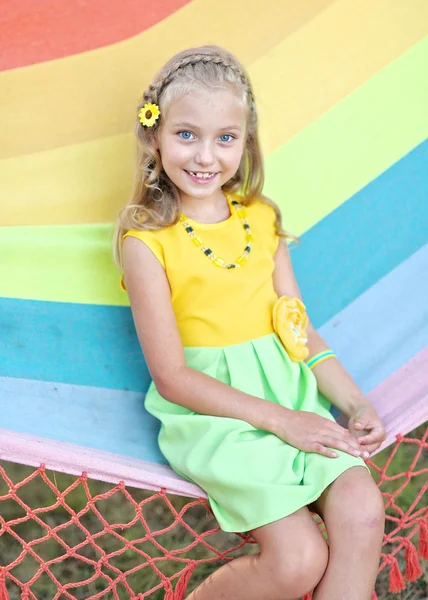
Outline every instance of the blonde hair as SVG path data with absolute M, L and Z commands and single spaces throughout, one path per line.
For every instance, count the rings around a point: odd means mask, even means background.
M 157 230 L 177 223 L 181 212 L 179 191 L 163 170 L 160 155 L 154 145 L 156 132 L 173 99 L 183 94 L 190 93 L 205 86 L 208 90 L 230 88 L 240 96 L 247 111 L 247 133 L 246 142 L 240 165 L 235 175 L 223 186 L 223 190 L 230 193 L 239 192 L 241 204 L 249 205 L 254 199 L 258 199 L 272 206 L 276 215 L 276 226 L 278 235 L 282 237 L 293 237 L 282 229 L 280 212 L 275 203 L 262 195 L 264 180 L 264 169 L 258 134 L 256 109 L 253 91 L 246 71 L 233 55 L 224 49 L 213 46 L 206 46 L 182 51 L 170 59 L 158 73 L 139 103 L 137 112 L 147 103 L 154 103 L 160 107 L 161 115 L 155 125 L 149 128 L 142 126 L 137 118 L 134 130 L 138 141 L 137 160 L 133 192 L 129 201 L 119 214 L 114 239 L 114 254 L 117 264 L 121 267 L 121 248 L 123 236 L 129 229 L 150 230 Z

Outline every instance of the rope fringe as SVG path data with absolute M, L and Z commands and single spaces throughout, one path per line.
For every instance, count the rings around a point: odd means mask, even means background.
M 422 574 L 422 570 L 418 558 L 417 552 L 415 546 L 410 542 L 406 542 L 405 551 L 405 559 L 406 567 L 405 576 L 407 581 L 411 582 L 417 580 Z
M 7 512 L 0 511 L 0 544 L 14 544 L 18 550 L 11 559 L 5 553 L 0 570 L 0 600 L 10 600 L 5 579 L 18 587 L 17 595 L 24 600 L 30 600 L 43 595 L 43 577 L 48 576 L 57 589 L 52 593 L 57 598 L 73 598 L 77 592 L 88 600 L 100 598 L 100 592 L 83 592 L 82 588 L 90 584 L 93 590 L 103 588 L 102 596 L 118 598 L 118 588 L 126 588 L 127 597 L 150 600 L 156 591 L 163 591 L 165 600 L 184 600 L 193 573 L 198 565 L 229 561 L 246 551 L 247 545 L 254 542 L 250 536 L 242 534 L 225 539 L 213 517 L 206 499 L 174 499 L 163 489 L 157 492 L 129 491 L 123 483 L 93 487 L 86 474 L 67 478 L 66 489 L 58 487 L 55 475 L 43 466 L 25 471 L 26 475 L 20 482 L 15 467 L 12 476 L 7 471 L 13 467 L 0 463 L 0 505 L 9 507 Z M 419 459 L 428 448 L 428 427 L 421 440 L 399 436 L 382 467 L 367 460 L 385 502 L 387 526 L 384 537 L 379 571 L 389 567 L 390 592 L 400 592 L 406 588 L 405 579 L 411 583 L 422 575 L 420 560 L 428 559 L 428 508 L 424 502 L 428 469 Z M 415 455 L 407 472 L 398 473 L 394 459 L 402 444 Z M 406 509 L 400 507 L 400 495 L 410 481 L 418 482 L 416 495 Z M 27 560 L 38 565 L 38 571 L 29 579 L 17 566 Z M 73 562 L 81 580 L 73 580 L 66 574 L 68 561 Z M 41 502 L 36 490 L 47 489 L 49 500 Z M 96 522 L 96 532 L 88 528 L 88 523 Z M 326 528 L 319 518 L 317 524 L 321 532 Z M 312 594 L 306 594 L 302 600 L 312 600 Z M 140 588 L 133 592 L 130 581 Z M 51 552 L 56 545 L 58 549 L 52 557 Z M 403 566 L 404 579 L 397 558 Z M 374 591 L 371 600 L 377 600 Z M 196 531 L 190 526 L 197 523 Z
M 9 596 L 6 587 L 5 579 L 4 570 L 3 568 L 0 568 L 0 600 L 9 600 Z
M 418 551 L 419 556 L 424 560 L 428 560 L 428 520 L 422 520 L 420 526 L 420 531 Z
M 195 569 L 198 563 L 194 562 L 189 565 L 189 566 L 180 578 L 177 584 L 173 600 L 183 600 L 187 589 L 188 584 Z
M 389 560 L 391 561 L 390 572 L 390 579 L 389 592 L 395 593 L 403 591 L 406 587 L 405 582 L 399 567 L 397 559 L 393 557 Z

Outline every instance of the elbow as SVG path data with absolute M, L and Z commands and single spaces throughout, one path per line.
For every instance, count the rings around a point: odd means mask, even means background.
M 168 378 L 161 375 L 162 376 L 154 377 L 153 380 L 155 385 L 158 392 L 164 399 L 169 400 L 170 400 L 171 388 L 170 381 L 169 383 Z
M 178 369 L 173 371 L 165 369 L 158 372 L 152 374 L 153 381 L 155 385 L 157 390 L 162 397 L 169 401 L 173 401 L 174 396 L 179 388 L 182 369 Z

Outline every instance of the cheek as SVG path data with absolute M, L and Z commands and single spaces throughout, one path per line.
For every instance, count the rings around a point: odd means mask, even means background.
M 239 147 L 237 144 L 233 149 L 232 148 L 224 158 L 224 161 L 228 166 L 231 169 L 237 170 L 240 164 L 242 157 L 244 149 L 244 145 L 240 143 Z
M 179 167 L 186 163 L 190 154 L 187 148 L 181 144 L 177 143 L 168 143 L 161 152 L 162 161 L 164 166 L 168 166 L 172 167 L 176 166 Z

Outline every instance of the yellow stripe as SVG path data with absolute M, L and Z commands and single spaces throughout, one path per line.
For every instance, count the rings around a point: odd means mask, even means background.
M 332 6 L 295 34 L 286 39 L 250 68 L 250 74 L 258 95 L 258 106 L 261 118 L 263 147 L 268 155 L 274 150 L 349 94 L 425 36 L 428 31 L 428 2 L 424 0 L 410 0 L 406 2 L 393 2 L 386 0 L 342 0 Z
M 245 65 L 250 64 L 330 5 L 334 0 L 312 0 L 308 2 L 297 2 L 293 0 L 269 0 L 269 9 L 265 11 L 258 0 L 251 0 L 232 2 L 228 0 L 193 0 L 183 8 L 148 30 L 126 41 L 82 54 L 0 74 L 1 104 L 0 120 L 2 124 L 0 158 L 40 151 L 130 131 L 134 118 L 134 107 L 155 71 L 176 52 L 186 47 L 214 43 L 228 48 L 236 54 Z
M 266 164 L 266 194 L 276 200 L 283 212 L 286 228 L 298 235 L 306 231 L 423 141 L 428 137 L 428 80 L 424 75 L 428 61 L 428 36 L 404 54 L 318 120 L 306 128 L 268 157 Z
M 128 198 L 133 177 L 134 162 L 133 158 L 134 138 L 129 134 L 123 134 L 38 153 L 0 161 L 0 178 L 3 197 L 11 200 L 0 204 L 0 225 L 32 225 L 55 224 L 102 223 L 114 221 L 118 212 L 125 204 Z
M 52 62 L 3 73 L 0 78 L 4 111 L 1 156 L 5 157 L 37 151 L 130 131 L 134 117 L 134 107 L 143 89 L 155 70 L 176 51 L 190 44 L 197 45 L 206 42 L 206 22 L 210 23 L 210 38 L 216 43 L 230 47 L 247 66 L 257 61 L 249 70 L 256 88 L 262 120 L 264 146 L 268 154 L 420 39 L 428 31 L 428 3 L 424 0 L 409 0 L 405 3 L 386 0 L 359 0 L 357 8 L 353 0 L 342 0 L 323 10 L 332 1 L 320 0 L 309 3 L 288 1 L 272 0 L 269 11 L 260 10 L 258 0 L 251 0 L 244 10 L 240 2 L 230 3 L 226 0 L 195 0 L 181 10 L 142 34 L 124 42 L 95 51 Z M 244 36 L 239 28 L 235 36 L 224 24 L 224 15 L 228 14 L 228 22 L 241 24 L 243 9 L 246 15 Z M 269 36 L 259 36 L 262 30 L 269 30 Z M 188 33 L 189 22 L 193 25 L 190 40 Z M 282 15 L 279 19 L 271 18 L 273 14 Z
M 286 225 L 295 233 L 301 234 L 394 162 L 422 141 L 428 136 L 427 97 L 426 86 L 422 74 L 428 59 L 428 39 L 418 44 L 317 121 L 267 158 L 267 193 L 283 206 Z M 0 176 L 3 197 L 10 200 L 0 204 L 0 225 L 26 225 L 111 222 L 127 199 L 132 178 L 134 141 L 131 135 L 121 135 L 36 154 L 5 160 L 0 163 Z

